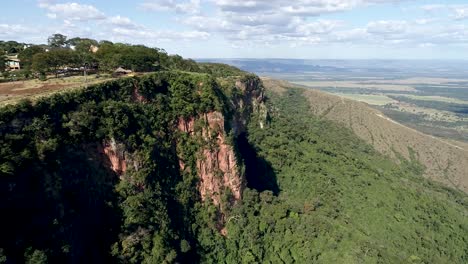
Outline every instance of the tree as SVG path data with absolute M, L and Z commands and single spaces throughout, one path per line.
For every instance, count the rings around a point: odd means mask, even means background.
M 54 48 L 61 48 L 66 47 L 67 41 L 67 36 L 60 34 L 53 34 L 52 36 L 48 37 L 48 43 L 49 47 Z
M 0 72 L 4 72 L 6 69 L 6 61 L 5 56 L 0 54 Z
M 5 41 L 0 41 L 0 53 L 15 54 L 22 50 L 25 44 L 23 43 L 19 43 L 15 41 L 9 41 L 3 42 Z
M 65 49 L 57 49 L 44 53 L 38 53 L 33 56 L 32 65 L 32 69 L 37 72 L 42 73 L 54 72 L 57 78 L 58 76 L 58 70 L 66 66 L 71 66 L 71 67 L 79 65 L 79 59 L 76 53 L 71 50 Z
M 36 54 L 41 53 L 46 51 L 42 48 L 42 47 L 34 45 L 34 46 L 29 47 L 22 51 L 18 56 L 18 57 L 21 61 L 21 65 L 23 69 L 30 70 L 32 65 L 33 57 Z

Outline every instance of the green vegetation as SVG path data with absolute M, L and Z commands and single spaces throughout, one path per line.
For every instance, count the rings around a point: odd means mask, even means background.
M 423 95 L 438 96 L 445 97 L 454 98 L 462 100 L 468 100 L 468 94 L 467 89 L 468 82 L 451 82 L 444 85 L 415 85 L 414 87 Z
M 177 56 L 169 56 L 160 50 L 104 42 L 96 56 L 106 60 L 99 66 L 113 68 L 113 60 L 158 72 L 140 77 L 124 78 L 39 99 L 33 103 L 25 100 L 0 108 L 0 208 L 4 217 L 0 226 L 0 262 L 24 263 L 272 263 L 468 263 L 468 199 L 466 195 L 430 182 L 420 176 L 422 169 L 418 163 L 403 161 L 397 165 L 378 154 L 348 130 L 335 124 L 312 117 L 301 89 L 289 89 L 281 96 L 270 93 L 268 122 L 262 130 L 257 124 L 265 118 L 248 107 L 245 94 L 233 84 L 238 80 L 246 84 L 245 90 L 261 88 L 261 83 L 258 77 L 225 65 L 196 63 Z M 209 124 L 198 121 L 194 123 L 194 134 L 182 133 L 177 129 L 179 119 L 196 118 L 212 110 L 224 113 L 226 131 L 221 131 L 233 145 L 242 163 L 248 182 L 242 200 L 229 207 L 230 192 L 223 193 L 222 211 L 208 201 L 202 202 L 197 187 L 199 180 L 197 165 L 200 151 L 207 147 L 218 148 L 213 142 L 203 140 L 201 130 Z M 110 149 L 117 156 L 125 156 L 127 168 L 124 174 L 112 170 L 109 157 L 103 154 Z M 246 132 L 237 137 L 228 125 L 236 117 L 249 126 Z M 62 53 L 68 43 L 60 36 L 55 36 L 48 42 Z M 120 48 L 138 56 L 144 54 L 152 59 L 137 62 L 125 52 L 118 53 Z M 220 219 L 224 219 L 227 235 L 222 236 Z M 179 165 L 182 159 L 188 169 L 181 171 Z
M 352 100 L 361 101 L 371 105 L 378 105 L 380 106 L 395 102 L 394 100 L 385 95 L 379 94 L 365 94 L 345 93 L 334 93 L 337 95 L 341 97 L 347 98 Z
M 406 95 L 402 95 L 405 97 L 411 98 L 411 99 L 428 101 L 443 102 L 459 104 L 468 104 L 468 101 L 462 100 L 455 98 L 446 97 L 438 96 L 433 96 L 427 95 L 425 96 L 410 94 Z
M 178 163 L 178 154 L 194 161 L 199 142 L 187 140 L 180 142 L 175 129 L 179 117 L 195 116 L 213 110 L 228 112 L 227 106 L 215 79 L 205 74 L 177 72 L 162 72 L 138 78 L 127 78 L 40 99 L 32 105 L 28 100 L 2 108 L 0 115 L 1 146 L 0 165 L 1 208 L 3 213 L 8 216 L 1 227 L 0 249 L 8 261 L 18 262 L 42 260 L 58 263 L 74 261 L 99 263 L 119 260 L 124 263 L 161 263 L 194 259 L 196 244 L 193 240 L 194 232 L 191 226 L 196 224 L 194 211 L 201 206 L 194 175 L 181 175 Z M 101 154 L 103 142 L 114 143 L 134 161 L 121 180 L 109 169 L 108 160 Z M 144 98 L 145 103 L 138 102 L 135 92 Z
M 207 262 L 248 263 L 315 263 L 466 263 L 468 259 L 468 224 L 466 217 L 468 210 L 468 199 L 466 195 L 434 184 L 420 177 L 421 169 L 419 165 L 405 162 L 399 166 L 379 155 L 369 146 L 359 140 L 348 130 L 329 122 L 312 117 L 308 112 L 308 103 L 299 89 L 291 89 L 283 96 L 270 94 L 273 112 L 270 125 L 265 129 L 259 129 L 251 123 L 248 139 L 258 152 L 258 156 L 270 165 L 280 191 L 277 197 L 270 191 L 258 192 L 251 189 L 246 190 L 241 204 L 228 214 L 228 238 L 222 243 L 212 243 L 202 240 L 205 246 L 209 246 L 208 254 L 203 260 Z
M 400 101 L 405 102 L 416 105 L 421 107 L 430 108 L 443 111 L 447 111 L 462 115 L 467 115 L 468 117 L 468 104 L 463 104 L 450 102 L 446 102 L 438 100 L 422 100 L 420 99 L 403 96 L 388 96 L 391 98 Z
M 5 54 L 15 54 L 17 53 L 24 48 L 25 45 L 28 45 L 25 43 L 19 43 L 15 41 L 6 41 L 0 40 L 0 53 Z
M 96 73 L 100 72 L 111 73 L 119 67 L 131 70 L 135 72 L 150 72 L 162 70 L 179 70 L 195 72 L 210 72 L 214 70 L 213 75 L 221 77 L 226 71 L 235 72 L 242 72 L 227 65 L 204 65 L 202 70 L 195 61 L 188 59 L 184 59 L 180 56 L 176 55 L 168 55 L 164 49 L 147 47 L 143 45 L 133 45 L 121 43 L 113 43 L 109 41 L 98 41 L 91 39 L 77 37 L 69 39 L 65 36 L 61 34 L 54 34 L 48 38 L 48 45 L 35 45 L 13 42 L 15 41 L 4 42 L 0 42 L 0 56 L 3 61 L 3 54 L 14 55 L 18 55 L 22 71 L 15 73 L 16 78 L 28 79 L 34 75 L 44 80 L 48 74 L 54 74 L 57 78 L 59 74 L 70 75 L 81 75 L 85 70 L 91 73 Z M 10 74 L 6 74 L 3 78 L 10 80 Z M 0 65 L 4 65 L 5 62 L 0 61 Z M 1 71 L 5 70 L 2 66 Z

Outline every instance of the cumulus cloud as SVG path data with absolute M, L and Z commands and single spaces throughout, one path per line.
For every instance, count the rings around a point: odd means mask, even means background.
M 465 5 L 451 4 L 433 4 L 429 5 L 425 5 L 421 6 L 421 9 L 433 15 L 433 14 L 437 12 L 450 13 L 450 17 L 457 20 L 466 19 L 468 18 L 468 5 L 464 4 Z
M 38 0 L 38 3 L 39 7 L 43 8 L 47 8 L 46 7 L 55 3 L 55 0 Z
M 179 31 L 181 32 L 162 30 L 164 31 L 155 30 L 141 29 L 116 28 L 112 29 L 112 33 L 118 36 L 126 38 L 141 39 L 152 42 L 157 41 L 181 40 L 198 39 L 205 39 L 209 37 L 209 33 L 197 31 Z
M 442 10 L 447 8 L 447 6 L 442 4 L 428 4 L 430 5 L 425 5 L 421 6 L 421 9 L 427 12 L 432 12 Z
M 352 19 L 346 17 L 342 20 L 332 19 L 330 15 L 372 5 L 403 3 L 405 0 L 239 0 L 140 0 L 139 9 L 170 14 L 169 18 L 172 23 L 178 23 L 177 30 L 167 30 L 140 24 L 128 17 L 117 15 L 107 15 L 91 5 L 49 0 L 38 0 L 39 7 L 43 9 L 50 19 L 62 19 L 61 29 L 71 33 L 100 34 L 105 38 L 128 42 L 156 43 L 160 41 L 171 41 L 215 38 L 222 37 L 233 47 L 259 46 L 268 47 L 278 45 L 293 46 L 343 43 L 357 45 L 371 45 L 386 46 L 399 45 L 403 47 L 423 47 L 428 48 L 434 45 L 450 44 L 465 45 L 468 41 L 468 29 L 463 23 L 468 17 L 468 5 L 433 4 L 415 7 L 425 12 L 425 15 L 396 20 L 392 19 L 369 21 L 358 26 L 351 23 Z M 93 31 L 83 26 L 92 24 Z M 94 21 L 94 23 L 83 24 L 84 21 Z
M 368 23 L 367 26 L 367 32 L 373 34 L 395 34 L 404 33 L 408 28 L 408 23 L 405 21 L 389 21 L 382 20 L 378 21 L 373 21 Z
M 464 19 L 468 18 L 468 5 L 465 5 L 461 6 L 453 6 L 452 9 L 454 13 L 454 18 L 458 20 L 463 19 Z
M 397 3 L 405 0 L 297 0 L 293 1 L 285 0 L 206 0 L 204 5 L 209 5 L 214 11 L 207 13 L 202 12 L 194 16 L 179 18 L 178 21 L 196 30 L 220 33 L 231 41 L 242 41 L 247 40 L 255 42 L 276 42 L 293 41 L 309 43 L 318 43 L 338 39 L 342 40 L 357 36 L 355 30 L 347 35 L 341 29 L 347 25 L 342 21 L 319 19 L 325 14 L 347 11 L 362 6 L 389 3 Z M 390 24 L 383 24 L 369 25 L 369 31 L 375 34 L 379 31 L 396 31 L 400 25 L 396 25 Z M 175 1 L 165 1 L 172 3 L 171 7 L 173 11 Z M 339 36 L 334 35 L 340 32 Z
M 16 24 L 0 24 L 0 36 L 3 37 L 14 36 L 18 34 L 22 34 L 35 32 L 33 30 L 24 26 Z
M 136 28 L 141 27 L 135 23 L 130 19 L 127 17 L 125 17 L 118 15 L 116 16 L 115 16 L 108 18 L 108 21 L 111 25 L 122 28 Z
M 95 7 L 91 5 L 86 5 L 75 3 L 62 3 L 56 4 L 50 1 L 40 1 L 39 4 L 40 7 L 45 9 L 48 11 L 47 16 L 50 18 L 61 18 L 71 20 L 81 21 L 96 20 L 101 20 L 106 18 L 104 14 Z
M 195 14 L 199 12 L 200 6 L 200 0 L 178 1 L 180 0 L 150 0 L 145 2 L 141 4 L 140 3 L 140 7 L 147 10 L 156 11 L 173 11 L 179 13 L 184 13 L 184 14 L 188 13 Z
M 430 23 L 432 23 L 436 21 L 437 21 L 437 19 L 421 18 L 417 19 L 415 19 L 414 22 L 419 25 L 426 25 Z
M 175 41 L 184 41 L 196 39 L 207 39 L 211 34 L 203 30 L 193 29 L 179 31 L 173 30 L 164 30 L 156 28 L 152 28 L 132 20 L 131 18 L 117 14 L 115 15 L 108 15 L 92 5 L 79 3 L 54 0 L 37 0 L 38 7 L 46 11 L 45 14 L 48 18 L 60 20 L 60 23 L 55 23 L 46 27 L 39 29 L 39 26 L 29 27 L 18 25 L 14 25 L 0 24 L 0 37 L 11 39 L 25 39 L 29 42 L 32 40 L 39 43 L 43 43 L 45 38 L 50 35 L 58 32 L 71 37 L 77 36 L 98 39 L 104 39 L 118 42 L 153 45 L 159 45 L 160 42 Z M 191 0 L 183 2 L 167 0 L 169 1 L 153 1 L 153 3 L 163 3 L 163 10 L 173 10 L 179 13 L 186 12 L 196 14 L 190 10 L 199 8 L 200 0 Z M 174 9 L 171 9 L 171 3 L 174 3 Z M 34 28 L 36 32 L 29 30 Z

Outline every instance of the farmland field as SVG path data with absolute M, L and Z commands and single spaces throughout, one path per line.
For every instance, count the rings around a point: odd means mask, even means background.
M 385 95 L 377 94 L 351 94 L 341 93 L 335 93 L 341 97 L 363 102 L 373 105 L 377 105 L 381 106 L 392 103 L 396 103 L 397 101 Z
M 378 60 L 310 60 L 266 59 L 232 59 L 218 61 L 232 64 L 245 70 L 252 71 L 262 76 L 284 80 L 300 85 L 334 94 L 341 97 L 364 102 L 380 110 L 387 116 L 395 121 L 425 133 L 449 139 L 468 141 L 468 61 Z

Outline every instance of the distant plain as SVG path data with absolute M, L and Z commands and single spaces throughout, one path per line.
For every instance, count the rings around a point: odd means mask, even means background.
M 285 80 L 298 85 L 320 90 L 353 100 L 364 102 L 381 111 L 390 118 L 398 122 L 427 134 L 444 138 L 468 142 L 468 61 L 416 60 L 302 60 L 276 59 L 223 59 L 214 61 L 227 63 L 255 73 L 264 76 Z

